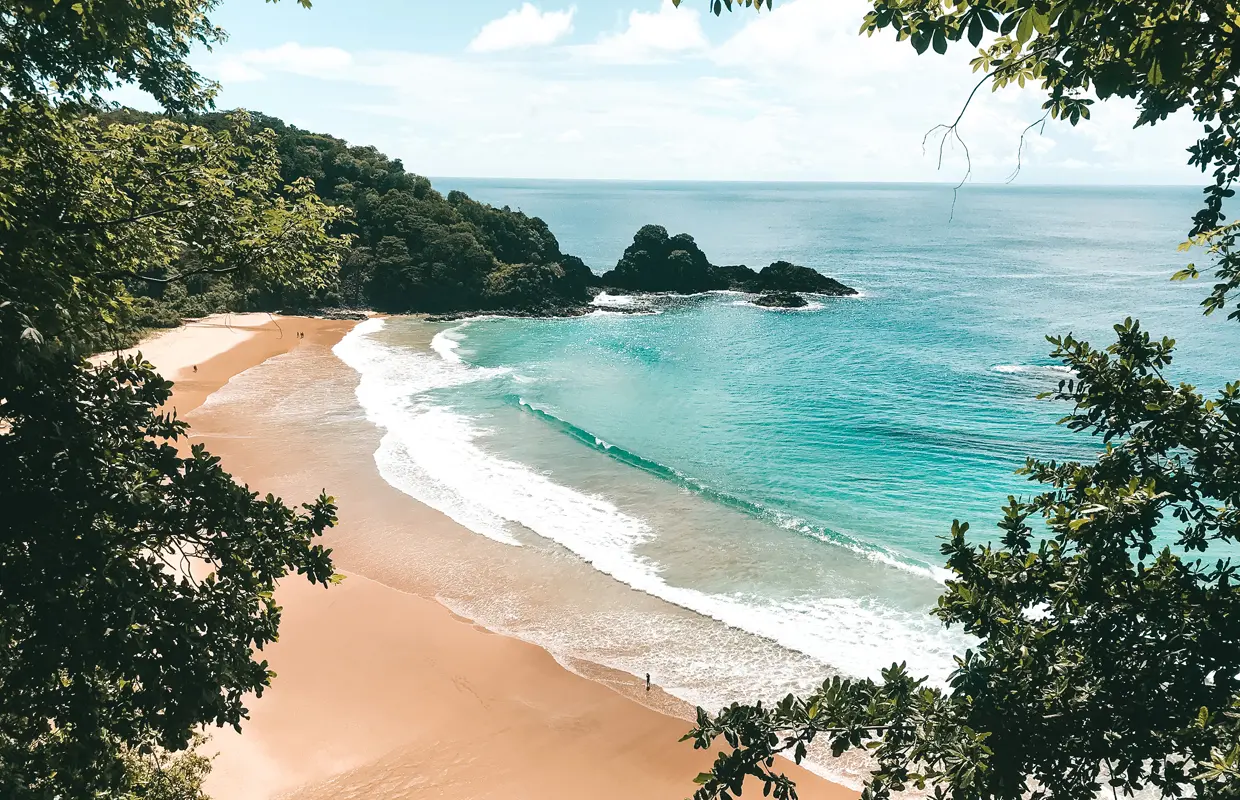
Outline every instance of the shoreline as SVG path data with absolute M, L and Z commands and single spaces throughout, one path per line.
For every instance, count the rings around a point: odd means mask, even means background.
M 281 640 L 263 654 L 278 675 L 269 691 L 248 703 L 253 714 L 242 735 L 212 729 L 208 752 L 219 752 L 206 789 L 213 800 L 364 798 L 371 800 L 429 794 L 448 798 L 503 797 L 685 797 L 693 792 L 692 780 L 714 757 L 677 741 L 689 727 L 688 706 L 656 689 L 646 698 L 643 685 L 632 676 L 592 664 L 561 665 L 551 653 L 533 644 L 490 631 L 452 612 L 431 594 L 384 584 L 384 576 L 342 567 L 348 579 L 328 592 L 292 578 L 282 583 L 277 596 L 284 609 Z M 209 318 L 144 342 L 138 349 L 176 384 L 171 404 L 183 416 L 201 407 L 209 396 L 243 371 L 302 346 L 331 349 L 355 322 L 260 315 L 233 315 L 230 321 Z M 244 435 L 210 417 L 213 424 L 190 438 L 205 442 L 233 474 L 262 490 L 281 477 L 293 503 L 319 491 L 312 475 L 287 473 L 300 467 L 294 452 L 272 458 L 255 453 Z M 456 526 L 437 512 L 385 486 L 364 488 L 393 498 L 401 528 Z M 363 526 L 354 525 L 349 494 L 368 495 L 342 486 L 341 525 L 326 537 L 341 561 Z M 846 799 L 858 794 L 788 764 L 805 798 Z M 356 480 L 383 481 L 376 473 Z
M 512 310 L 494 309 L 437 313 L 411 312 L 407 316 L 419 316 L 430 322 L 456 322 L 477 319 L 572 319 L 593 314 L 601 311 L 609 313 L 640 315 L 655 313 L 647 308 L 633 308 L 623 305 L 600 304 L 595 302 L 599 296 L 628 297 L 644 300 L 671 298 L 685 299 L 718 295 L 730 295 L 760 297 L 769 292 L 730 288 L 714 289 L 692 292 L 635 290 L 624 290 L 614 287 L 602 287 L 590 302 L 581 305 L 539 310 Z M 855 289 L 851 293 L 843 294 L 799 290 L 794 293 L 824 300 L 855 299 L 866 297 L 866 292 Z M 804 310 L 808 309 L 771 307 L 771 310 Z

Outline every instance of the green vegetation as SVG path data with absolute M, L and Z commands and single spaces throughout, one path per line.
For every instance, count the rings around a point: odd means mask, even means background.
M 955 522 L 943 550 L 953 575 L 934 613 L 947 625 L 958 625 L 980 639 L 977 648 L 960 656 L 947 688 L 932 687 L 895 664 L 877 681 L 832 679 L 805 697 L 790 696 L 774 706 L 736 704 L 713 716 L 699 709 L 696 727 L 685 737 L 702 749 L 726 742 L 711 771 L 698 776 L 697 800 L 732 798 L 749 775 L 777 798 L 794 798 L 795 786 L 775 765 L 778 752 L 800 761 L 814 742 L 836 753 L 864 747 L 876 761 L 863 795 L 868 800 L 912 788 L 951 798 L 1094 798 L 1146 791 L 1164 797 L 1228 798 L 1240 794 L 1240 579 L 1231 559 L 1201 557 L 1211 547 L 1240 541 L 1240 384 L 1230 384 L 1211 399 L 1168 378 L 1174 342 L 1151 336 L 1130 319 L 1116 326 L 1117 341 L 1101 351 L 1070 336 L 1051 339 L 1055 356 L 1074 372 L 1051 397 L 1071 404 L 1063 425 L 1096 436 L 1105 448 L 1094 463 L 1029 461 L 1023 472 L 1044 490 L 1028 499 L 1009 498 L 997 542 L 972 544 L 967 523 Z M 1190 235 L 1210 249 L 1216 282 L 1204 304 L 1207 313 L 1222 308 L 1240 278 L 1234 247 L 1236 227 L 1223 224 L 1222 206 L 1240 169 L 1234 7 L 1205 2 L 1153 3 L 1134 0 L 876 0 L 861 29 L 870 34 L 889 29 L 918 50 L 942 53 L 963 38 L 982 50 L 973 67 L 995 88 L 1039 82 L 1046 91 L 1045 115 L 1075 124 L 1089 117 L 1090 96 L 1136 98 L 1140 124 L 1153 124 L 1177 109 L 1190 108 L 1205 130 L 1188 161 L 1214 174 L 1202 209 L 1194 216 Z M 954 123 L 939 129 L 944 138 L 960 136 Z M 1197 277 L 1192 266 L 1175 277 Z
M 211 760 L 200 752 L 207 742 L 206 736 L 195 736 L 189 749 L 179 753 L 170 753 L 157 749 L 145 753 L 129 747 L 122 747 L 122 760 L 128 783 L 126 794 L 119 800 L 211 800 L 203 791 L 203 784 L 211 769 Z
M 635 234 L 633 242 L 626 250 L 614 269 L 604 274 L 601 280 L 606 285 L 627 290 L 692 293 L 720 287 L 706 256 L 689 234 L 683 233 L 669 237 L 667 230 L 660 225 L 645 225 Z
M 852 289 L 809 268 L 777 262 L 757 272 L 743 265 L 715 267 L 688 234 L 669 235 L 661 225 L 642 226 L 614 269 L 597 277 L 579 258 L 565 253 L 543 219 L 474 201 L 461 191 L 439 194 L 427 178 L 406 172 L 402 163 L 368 146 L 351 146 L 336 137 L 303 131 L 272 116 L 252 115 L 252 126 L 273 132 L 282 184 L 309 187 L 326 203 L 344 211 L 329 230 L 351 240 L 338 268 L 313 285 L 277 283 L 239 285 L 231 279 L 205 274 L 175 284 L 130 280 L 128 288 L 135 298 L 126 321 L 133 330 L 176 324 L 173 320 L 228 310 L 302 310 L 329 307 L 368 308 L 394 313 L 425 312 L 436 314 L 491 312 L 556 315 L 582 313 L 600 286 L 630 291 L 696 293 L 719 288 L 752 292 L 799 291 L 838 295 L 856 294 Z M 113 123 L 154 123 L 160 116 L 125 110 L 106 116 Z M 211 132 L 228 128 L 230 116 L 213 112 L 193 118 Z
M 0 796 L 17 800 L 90 797 L 199 798 L 206 762 L 185 751 L 202 725 L 242 725 L 247 693 L 261 693 L 273 676 L 255 653 L 279 634 L 274 582 L 294 571 L 317 585 L 334 581 L 330 554 L 316 541 L 335 521 L 335 504 L 324 494 L 297 509 L 238 485 L 200 445 L 183 452 L 186 424 L 161 411 L 171 385 L 135 358 L 91 366 L 87 354 L 130 341 L 135 328 L 170 324 L 176 312 L 337 302 L 397 310 L 562 310 L 584 303 L 593 279 L 580 261 L 564 254 L 542 220 L 436 191 L 381 153 L 242 114 L 169 119 L 99 113 L 95 95 L 118 84 L 138 84 L 171 112 L 205 112 L 213 90 L 184 62 L 190 46 L 222 38 L 206 17 L 213 0 L 0 1 L 0 405 L 0 743 Z M 930 687 L 895 664 L 878 681 L 832 679 L 807 697 L 700 713 L 689 739 L 700 748 L 729 744 L 699 781 L 698 800 L 732 797 L 749 775 L 777 798 L 795 798 L 795 786 L 776 768 L 776 752 L 800 758 L 819 740 L 835 752 L 868 747 L 877 761 L 866 798 L 914 787 L 955 798 L 1092 798 L 1151 789 L 1164 796 L 1232 797 L 1240 793 L 1240 580 L 1233 563 L 1196 555 L 1240 538 L 1240 383 L 1211 398 L 1166 379 L 1174 346 L 1126 320 L 1103 351 L 1070 337 L 1053 340 L 1054 354 L 1075 372 L 1052 396 L 1071 405 L 1065 425 L 1100 437 L 1106 448 L 1094 463 L 1029 461 L 1024 471 L 1043 493 L 1007 505 L 998 541 L 978 546 L 958 522 L 943 549 L 953 574 L 935 614 L 980 638 L 977 649 L 962 655 L 947 688 Z M 1207 313 L 1223 308 L 1240 279 L 1234 225 L 1224 223 L 1223 205 L 1239 172 L 1234 8 L 1213 3 L 1156 4 L 1126 0 L 877 0 L 863 27 L 941 53 L 963 39 L 983 48 L 974 65 L 994 87 L 1040 81 L 1051 118 L 1086 121 L 1093 98 L 1135 97 L 1146 125 L 1186 106 L 1205 127 L 1188 160 L 1214 176 L 1189 234 L 1215 257 Z M 616 272 L 641 274 L 670 263 L 669 289 L 682 290 L 712 272 L 691 239 L 642 230 L 656 245 L 627 252 Z
M 563 253 L 545 221 L 505 207 L 497 208 L 471 200 L 464 192 L 452 191 L 446 197 L 432 188 L 429 179 L 406 172 L 400 160 L 389 158 L 372 147 L 350 146 L 336 138 L 297 129 L 271 117 L 261 117 L 261 124 L 275 132 L 285 183 L 308 178 L 323 201 L 352 210 L 350 232 L 357 238 L 344 261 L 335 291 L 313 299 L 394 312 L 452 312 L 490 310 L 549 312 L 578 307 L 589 302 L 592 274 L 580 259 Z
M 0 468 L 0 731 L 0 797 L 15 800 L 102 797 L 198 797 L 204 766 L 192 756 L 165 760 L 166 753 L 187 748 L 201 725 L 241 725 L 246 695 L 268 686 L 273 675 L 255 653 L 277 637 L 280 613 L 271 596 L 276 581 L 292 571 L 319 585 L 333 581 L 332 560 L 316 539 L 335 522 L 335 506 L 326 495 L 297 509 L 238 485 L 202 447 L 184 448 L 186 425 L 162 410 L 171 386 L 140 360 L 120 357 L 95 368 L 85 359 L 91 352 L 123 342 L 132 324 L 168 324 L 166 311 L 126 290 L 144 284 L 172 288 L 203 280 L 233 291 L 317 292 L 335 272 L 348 241 L 332 234 L 344 213 L 323 203 L 306 180 L 283 186 L 274 133 L 254 131 L 245 115 L 232 115 L 211 130 L 164 118 L 127 125 L 96 116 L 92 96 L 115 83 L 138 83 L 171 110 L 199 108 L 212 92 L 182 60 L 192 42 L 220 39 L 203 14 L 215 4 L 206 0 L 101 0 L 78 4 L 37 0 L 3 4 L 4 35 L 0 44 Z
M 150 309 L 162 309 L 165 316 L 189 316 L 231 309 L 307 309 L 340 306 L 386 311 L 443 313 L 487 311 L 526 313 L 572 313 L 589 303 L 594 275 L 580 259 L 563 253 L 545 221 L 505 207 L 499 209 L 473 200 L 462 192 L 438 193 L 427 178 L 406 172 L 401 162 L 367 146 L 351 146 L 338 138 L 297 129 L 274 117 L 254 115 L 253 126 L 272 131 L 282 184 L 310 187 L 323 202 L 348 211 L 330 229 L 353 240 L 339 267 L 315 285 L 278 283 L 250 285 L 245 293 L 237 292 L 232 282 L 207 278 L 188 285 L 189 292 L 164 289 L 163 285 L 131 286 L 132 291 L 151 297 Z M 198 116 L 195 121 L 212 132 L 227 128 L 229 116 L 215 113 Z M 155 116 L 126 110 L 110 115 L 111 120 L 154 122 Z
M 323 202 L 343 211 L 328 230 L 351 241 L 338 269 L 326 273 L 314 284 L 277 282 L 239 284 L 230 278 L 208 273 L 170 284 L 149 280 L 128 280 L 126 289 L 134 296 L 123 326 L 133 331 L 176 324 L 174 320 L 228 310 L 308 310 L 330 307 L 369 308 L 392 313 L 425 312 L 435 314 L 490 312 L 546 315 L 581 314 L 600 286 L 630 291 L 694 293 L 720 288 L 752 292 L 799 291 L 838 295 L 856 294 L 852 289 L 809 268 L 777 262 L 757 272 L 743 265 L 715 267 L 688 234 L 669 235 L 661 225 L 643 225 L 613 270 L 597 277 L 579 258 L 565 253 L 543 219 L 477 202 L 458 190 L 441 195 L 427 178 L 407 172 L 399 159 L 392 159 L 370 146 L 353 146 L 328 135 L 307 132 L 268 115 L 250 115 L 251 126 L 273 133 L 282 184 L 310 188 Z M 124 109 L 105 116 L 111 124 L 153 124 L 163 117 Z M 228 128 L 230 116 L 218 112 L 194 116 L 195 123 L 214 133 Z M 149 275 L 163 278 L 165 273 L 153 269 Z

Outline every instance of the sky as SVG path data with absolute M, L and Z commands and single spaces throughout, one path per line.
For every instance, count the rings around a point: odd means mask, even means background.
M 708 13 L 708 0 L 684 0 L 678 10 L 667 0 L 593 0 L 530 2 L 519 0 L 315 0 L 311 11 L 290 0 L 274 4 L 251 0 L 224 0 L 212 18 L 231 35 L 225 44 L 195 52 L 191 63 L 224 86 L 217 105 L 255 110 L 401 158 L 408 169 L 428 176 L 656 180 L 952 181 L 965 176 L 964 151 L 950 141 L 939 158 L 938 138 L 922 143 L 927 130 L 956 116 L 975 82 L 968 45 L 920 56 L 890 35 L 858 36 L 866 0 L 775 0 L 774 11 L 741 10 L 718 18 Z M 1204 178 L 1184 164 L 1199 127 L 1186 115 L 1135 131 L 1133 104 L 1110 100 L 1078 127 L 1053 122 L 1027 138 L 1018 183 L 1200 184 Z M 1022 130 L 1041 115 L 1037 89 L 981 90 L 959 126 L 972 158 L 971 181 L 1003 182 L 1013 173 Z M 150 101 L 128 89 L 117 96 L 123 102 L 150 108 Z

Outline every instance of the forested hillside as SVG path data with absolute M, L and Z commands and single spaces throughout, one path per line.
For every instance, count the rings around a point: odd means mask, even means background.
M 145 325 L 173 324 L 180 314 L 193 315 L 228 309 L 271 309 L 337 306 L 373 308 L 381 311 L 443 313 L 485 310 L 533 313 L 571 312 L 590 301 L 589 285 L 596 278 L 580 259 L 564 253 L 544 220 L 517 211 L 485 205 L 456 190 L 445 196 L 433 188 L 429 179 L 406 171 L 400 159 L 392 159 L 370 146 L 351 146 L 341 139 L 296 128 L 274 117 L 253 114 L 254 128 L 275 131 L 282 180 L 287 186 L 308 178 L 322 201 L 350 209 L 349 217 L 337 223 L 335 233 L 354 237 L 336 278 L 314 293 L 275 287 L 241 296 L 225 281 L 202 281 L 163 292 L 144 284 L 131 287 L 151 299 L 137 301 Z M 226 125 L 225 114 L 207 114 L 192 120 L 212 131 Z M 150 119 L 150 115 L 125 110 L 112 116 L 117 120 Z
M 402 163 L 369 146 L 353 146 L 333 136 L 308 132 L 267 115 L 251 114 L 253 128 L 273 131 L 282 182 L 289 187 L 308 181 L 324 203 L 349 210 L 333 227 L 332 234 L 351 236 L 349 251 L 323 287 L 311 290 L 275 284 L 238 292 L 230 279 L 211 275 L 169 284 L 139 280 L 128 283 L 134 296 L 132 329 L 176 325 L 181 318 L 228 310 L 300 310 L 330 307 L 367 308 L 388 312 L 552 314 L 581 314 L 600 287 L 629 291 L 691 293 L 720 289 L 760 292 L 780 290 L 846 295 L 856 291 L 809 268 L 779 262 L 758 272 L 743 266 L 715 267 L 687 233 L 672 237 L 659 225 L 643 226 L 614 269 L 598 277 L 579 258 L 565 253 L 543 219 L 481 203 L 458 191 L 440 194 L 426 177 L 407 172 Z M 192 121 L 215 133 L 230 124 L 225 113 L 197 114 Z M 125 109 L 108 115 L 113 122 L 150 122 L 155 115 Z

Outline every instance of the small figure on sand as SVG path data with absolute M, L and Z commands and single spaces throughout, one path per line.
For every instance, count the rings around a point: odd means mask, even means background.
M 646 673 L 646 691 L 649 692 L 651 688 L 651 678 L 650 673 Z
M 198 372 L 198 368 L 197 365 L 193 365 L 193 372 L 196 373 Z

